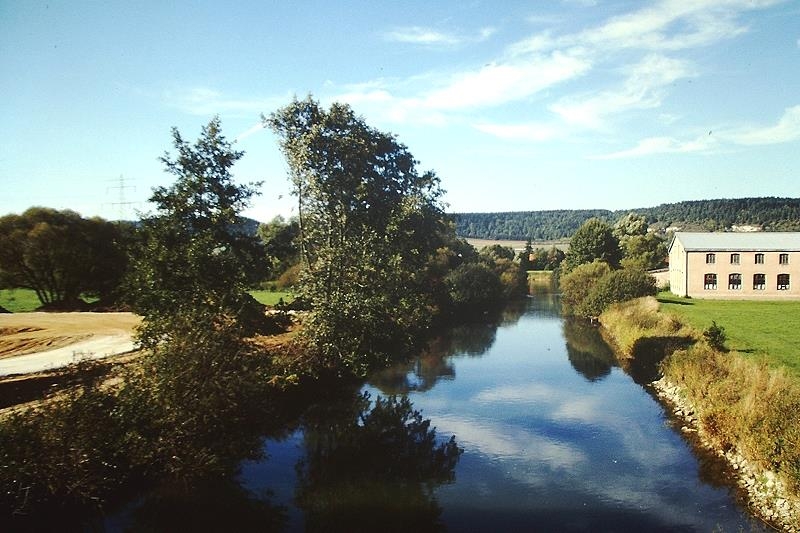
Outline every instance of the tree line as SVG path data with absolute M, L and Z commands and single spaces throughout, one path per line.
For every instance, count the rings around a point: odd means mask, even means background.
M 645 217 L 651 229 L 661 231 L 676 227 L 683 230 L 716 231 L 730 230 L 734 226 L 753 226 L 766 231 L 800 231 L 800 198 L 759 197 L 755 198 L 700 200 L 663 204 L 653 207 L 624 210 L 557 210 L 487 213 L 456 213 L 452 215 L 458 235 L 470 238 L 521 240 L 556 240 L 568 238 L 585 222 L 591 218 L 596 218 L 612 224 L 630 211 Z

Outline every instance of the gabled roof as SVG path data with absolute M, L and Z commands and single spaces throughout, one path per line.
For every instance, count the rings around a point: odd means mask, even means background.
M 685 251 L 800 251 L 800 232 L 675 232 L 673 241 L 670 245 L 670 250 L 675 241 L 680 241 Z

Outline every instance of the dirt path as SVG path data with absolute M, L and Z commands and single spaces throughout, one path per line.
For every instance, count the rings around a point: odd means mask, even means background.
M 141 318 L 131 313 L 16 313 L 0 315 L 0 376 L 44 371 L 64 366 L 88 358 L 94 359 L 127 352 L 134 349 L 132 337 L 134 328 L 141 322 Z

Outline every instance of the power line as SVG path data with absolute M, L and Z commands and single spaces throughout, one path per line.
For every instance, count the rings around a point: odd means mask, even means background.
M 118 180 L 107 180 L 110 181 L 118 182 L 118 185 L 107 187 L 106 194 L 111 190 L 118 190 L 118 201 L 110 203 L 111 207 L 115 206 L 119 209 L 118 218 L 121 221 L 125 219 L 125 213 L 126 207 L 136 204 L 137 202 L 126 201 L 126 190 L 131 189 L 135 191 L 136 187 L 132 185 L 126 185 L 126 179 L 121 173 Z

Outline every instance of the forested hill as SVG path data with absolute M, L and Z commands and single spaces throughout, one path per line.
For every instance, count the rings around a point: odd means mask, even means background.
M 589 218 L 598 217 L 612 224 L 626 214 L 632 212 L 645 216 L 653 229 L 679 228 L 685 230 L 718 231 L 729 230 L 736 226 L 754 226 L 766 231 L 800 231 L 800 198 L 783 198 L 766 197 L 762 198 L 724 199 L 689 201 L 660 205 L 656 207 L 613 211 L 609 210 L 560 210 L 492 213 L 452 213 L 458 236 L 473 238 L 521 240 L 554 240 L 568 238 Z

